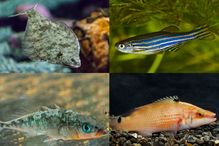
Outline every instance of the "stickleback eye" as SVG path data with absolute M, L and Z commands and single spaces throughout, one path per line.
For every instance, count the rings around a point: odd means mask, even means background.
M 125 45 L 123 44 L 119 44 L 118 46 L 120 49 L 124 49 L 125 47 Z
M 86 133 L 91 133 L 92 131 L 92 125 L 91 125 L 88 123 L 83 123 L 82 127 L 82 131 Z

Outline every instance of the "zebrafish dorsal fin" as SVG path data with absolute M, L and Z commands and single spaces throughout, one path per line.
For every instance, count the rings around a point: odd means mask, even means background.
M 171 102 L 169 101 L 179 102 L 180 101 L 178 96 L 167 96 L 167 97 L 160 99 L 159 98 L 156 102 L 155 100 L 155 104 L 157 102 Z
M 166 32 L 175 32 L 179 31 L 179 28 L 176 26 L 172 25 L 167 27 L 166 27 L 161 30 L 161 31 Z

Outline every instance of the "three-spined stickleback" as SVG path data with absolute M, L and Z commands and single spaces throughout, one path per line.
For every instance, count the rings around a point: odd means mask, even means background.
M 29 114 L 13 120 L 5 122 L 0 122 L 0 131 L 3 129 L 9 129 L 16 130 L 20 132 L 23 132 L 27 137 L 31 137 L 39 135 L 44 135 L 48 137 L 48 140 L 84 140 L 95 139 L 100 137 L 107 133 L 106 132 L 103 125 L 97 121 L 94 117 L 81 114 L 72 111 L 57 107 L 53 109 L 53 108 L 44 107 L 42 110 Z

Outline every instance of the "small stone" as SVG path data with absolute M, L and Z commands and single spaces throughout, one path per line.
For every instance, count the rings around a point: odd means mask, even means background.
M 189 135 L 187 139 L 188 142 L 191 143 L 195 143 L 196 141 L 196 137 L 195 137 L 191 135 Z
M 198 139 L 195 141 L 199 144 L 203 144 L 204 142 L 204 140 L 202 139 Z
M 207 142 L 210 140 L 210 137 L 206 135 L 206 137 L 205 135 L 203 139 L 206 143 Z

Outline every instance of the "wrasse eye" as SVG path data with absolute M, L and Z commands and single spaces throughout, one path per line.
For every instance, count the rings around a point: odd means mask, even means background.
M 92 131 L 92 125 L 91 125 L 88 123 L 83 123 L 82 127 L 82 131 L 85 133 L 91 133 Z
M 203 117 L 203 115 L 204 114 L 200 113 L 195 114 L 198 116 L 196 117 Z

